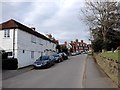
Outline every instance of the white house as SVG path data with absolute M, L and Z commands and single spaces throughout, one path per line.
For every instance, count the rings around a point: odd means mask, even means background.
M 13 57 L 18 59 L 18 68 L 19 68 L 33 64 L 33 63 L 36 59 L 42 55 L 47 54 L 51 54 L 52 51 L 55 51 L 56 45 L 56 44 L 49 39 L 43 35 L 39 33 L 33 28 L 33 29 L 26 26 L 12 19 L 8 21 L 1 24 L 0 25 L 0 47 L 6 51 L 7 52 L 8 52 L 9 57 Z

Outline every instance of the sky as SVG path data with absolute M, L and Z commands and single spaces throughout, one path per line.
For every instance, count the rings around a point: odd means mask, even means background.
M 68 42 L 73 41 L 76 39 L 80 40 L 84 40 L 86 43 L 90 43 L 88 39 L 89 39 L 89 31 L 87 26 L 82 20 L 83 16 L 81 10 L 82 9 L 84 8 L 84 0 L 33 0 L 35 1 L 31 0 L 4 0 L 2 3 L 2 19 L 0 22 L 4 22 L 8 20 L 13 19 L 29 27 L 35 27 L 37 31 L 44 35 L 48 34 L 52 34 L 53 36 L 54 37 L 59 40 L 60 43 L 64 43 L 66 41 Z

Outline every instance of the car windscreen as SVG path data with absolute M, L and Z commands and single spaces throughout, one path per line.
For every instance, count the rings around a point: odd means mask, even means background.
M 42 60 L 48 60 L 49 58 L 49 56 L 43 56 L 39 59 Z
M 55 57 L 59 57 L 59 55 L 57 54 L 52 55 Z
M 48 60 L 49 58 L 49 56 L 42 56 L 40 57 L 35 61 L 45 60 Z

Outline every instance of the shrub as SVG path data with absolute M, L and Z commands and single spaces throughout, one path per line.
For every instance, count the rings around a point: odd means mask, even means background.
M 5 70 L 14 70 L 18 68 L 18 60 L 15 58 L 10 58 L 6 59 L 2 59 L 2 69 Z

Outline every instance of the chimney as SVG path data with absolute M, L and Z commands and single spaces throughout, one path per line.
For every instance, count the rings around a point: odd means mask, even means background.
M 78 39 L 76 39 L 76 42 L 78 42 Z
M 35 31 L 35 27 L 31 27 L 32 30 Z
M 52 38 L 52 35 L 50 34 L 47 35 L 49 36 L 47 37 Z
M 83 40 L 80 41 L 83 43 Z
M 65 42 L 64 42 L 66 46 L 67 44 L 66 40 Z

